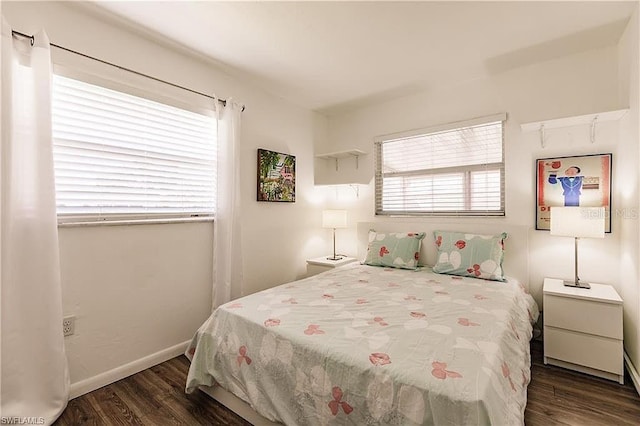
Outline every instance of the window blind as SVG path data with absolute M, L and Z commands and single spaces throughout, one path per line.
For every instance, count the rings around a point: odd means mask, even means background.
M 216 166 L 216 120 L 211 117 L 58 75 L 53 75 L 52 120 L 57 207 L 58 217 L 80 217 L 98 220 L 133 218 L 185 217 L 197 215 L 213 215 L 215 210 Z
M 492 117 L 491 121 L 431 132 L 418 131 L 398 136 L 391 135 L 376 142 L 376 215 L 431 215 L 454 216 L 504 216 L 504 177 L 503 120 Z

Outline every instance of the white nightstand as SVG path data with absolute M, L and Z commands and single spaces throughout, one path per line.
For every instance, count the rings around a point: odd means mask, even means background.
M 591 283 L 591 290 L 564 286 L 562 280 L 545 278 L 543 290 L 544 346 L 544 362 L 616 381 L 623 385 L 624 374 L 623 359 L 623 301 L 612 286 Z
M 315 275 L 319 273 L 324 272 L 343 265 L 357 261 L 357 259 L 352 257 L 344 257 L 339 260 L 329 260 L 331 255 L 321 257 L 307 260 L 307 277 Z

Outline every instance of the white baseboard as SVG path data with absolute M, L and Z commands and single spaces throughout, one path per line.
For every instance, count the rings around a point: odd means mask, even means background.
M 157 352 L 129 363 L 97 375 L 70 385 L 70 400 L 132 375 L 183 354 L 191 341 L 189 340 Z
M 633 364 L 625 351 L 624 354 L 624 359 L 627 370 L 628 371 L 633 383 L 635 388 L 639 395 L 640 395 L 640 375 Z

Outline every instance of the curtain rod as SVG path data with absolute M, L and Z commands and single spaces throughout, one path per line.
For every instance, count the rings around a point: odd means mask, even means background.
M 50 46 L 99 62 L 140 76 L 148 78 L 158 82 L 190 92 L 219 102 L 224 106 L 226 106 L 227 101 L 195 90 L 148 75 L 122 66 L 97 58 L 50 42 Z M 12 35 L 22 37 L 30 40 L 31 47 L 34 45 L 34 35 L 28 35 L 12 29 Z M 245 106 L 243 104 L 242 111 L 245 111 Z

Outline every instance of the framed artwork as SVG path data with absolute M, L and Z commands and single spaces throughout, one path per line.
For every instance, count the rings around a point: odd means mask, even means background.
M 295 202 L 295 156 L 285 154 L 263 149 L 258 149 L 257 154 L 257 201 L 288 202 Z
M 555 206 L 605 207 L 605 232 L 611 233 L 611 197 L 612 153 L 591 155 L 536 159 L 536 230 L 550 230 L 550 210 Z

